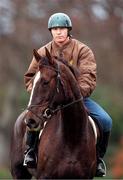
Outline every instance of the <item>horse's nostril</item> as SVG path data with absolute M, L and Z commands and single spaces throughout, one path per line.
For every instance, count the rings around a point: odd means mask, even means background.
M 29 123 L 31 124 L 35 124 L 35 120 L 33 119 L 29 119 Z
M 27 120 L 27 126 L 30 128 L 35 128 L 36 126 L 36 121 L 33 119 L 31 118 Z

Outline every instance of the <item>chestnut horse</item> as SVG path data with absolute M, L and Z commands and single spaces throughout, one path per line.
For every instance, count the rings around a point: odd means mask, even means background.
M 96 169 L 96 138 L 91 124 L 89 120 L 88 115 L 83 103 L 83 100 L 77 80 L 77 73 L 76 69 L 70 66 L 66 61 L 60 60 L 55 57 L 51 57 L 47 49 L 46 50 L 46 57 L 41 57 L 36 50 L 32 51 L 38 63 L 38 71 L 34 77 L 33 86 L 28 106 L 26 110 L 20 115 L 15 123 L 13 134 L 11 149 L 11 174 L 14 179 L 31 179 L 33 176 L 37 179 L 80 179 L 93 179 L 95 175 Z M 25 141 L 26 127 L 25 120 L 34 120 L 38 124 L 40 123 L 42 127 L 41 132 L 39 138 L 38 150 L 37 154 L 38 158 L 37 164 L 37 168 L 33 169 L 23 166 L 24 155 L 25 145 Z

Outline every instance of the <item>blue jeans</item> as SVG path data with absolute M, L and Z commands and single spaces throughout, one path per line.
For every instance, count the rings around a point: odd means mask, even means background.
M 91 99 L 89 98 L 84 98 L 84 103 L 87 108 L 89 111 L 91 117 L 94 118 L 99 121 L 100 126 L 101 125 L 103 132 L 106 132 L 111 131 L 112 125 L 112 120 L 111 118 L 105 111 L 101 106 Z

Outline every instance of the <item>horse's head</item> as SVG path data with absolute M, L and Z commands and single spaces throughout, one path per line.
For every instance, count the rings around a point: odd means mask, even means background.
M 62 106 L 66 104 L 71 102 L 77 98 L 76 95 L 78 96 L 78 92 L 80 96 L 80 92 L 77 88 L 77 91 L 73 97 L 73 88 L 78 87 L 78 86 L 77 82 L 73 73 L 70 69 L 69 65 L 66 64 L 68 63 L 63 63 L 62 61 L 58 61 L 55 57 L 51 57 L 51 56 L 47 49 L 46 50 L 46 56 L 44 57 L 40 56 L 40 55 L 35 49 L 33 52 L 35 58 L 38 63 L 38 70 L 36 74 L 33 82 L 33 86 L 28 106 L 31 111 L 31 112 L 35 112 L 35 115 L 40 118 L 42 113 L 45 117 L 50 117 L 52 112 L 58 108 L 58 106 Z

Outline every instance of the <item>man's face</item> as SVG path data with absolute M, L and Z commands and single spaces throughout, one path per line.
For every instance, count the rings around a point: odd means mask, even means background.
M 53 37 L 53 40 L 57 43 L 61 43 L 65 42 L 68 37 L 68 28 L 63 28 L 57 27 L 59 28 L 53 28 L 51 29 L 51 33 Z

